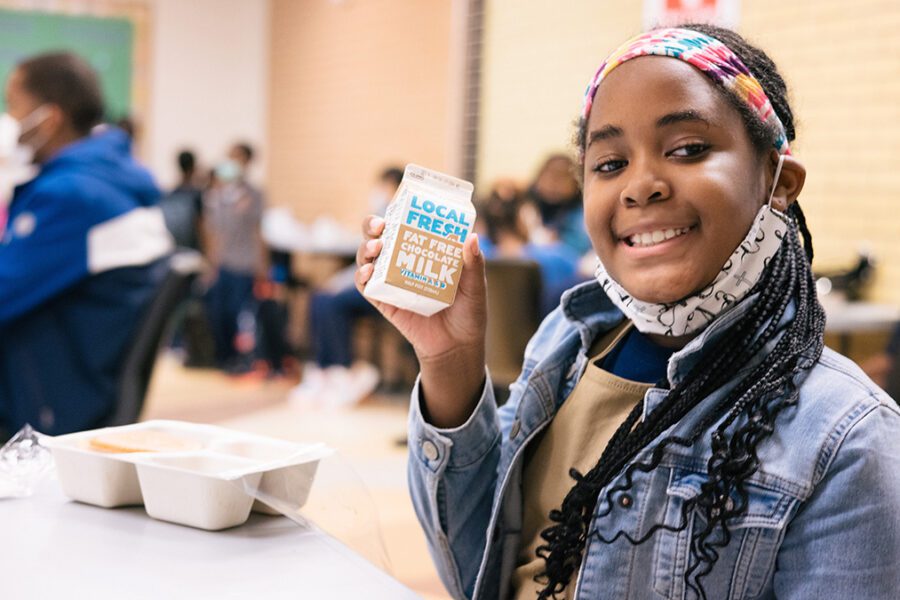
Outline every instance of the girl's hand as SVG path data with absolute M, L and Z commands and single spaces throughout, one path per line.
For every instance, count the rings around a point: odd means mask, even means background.
M 439 427 L 452 427 L 464 423 L 480 396 L 484 381 L 486 310 L 485 261 L 479 247 L 477 234 L 471 233 L 465 243 L 463 250 L 463 266 L 454 303 L 448 308 L 428 317 L 378 301 L 369 300 L 400 332 L 413 346 L 420 364 L 421 374 L 421 388 L 428 420 Z M 356 288 L 362 293 L 374 270 L 374 262 L 380 254 L 383 244 L 379 238 L 384 228 L 384 219 L 370 215 L 363 222 L 364 241 L 359 246 L 356 259 L 358 267 L 355 277 Z

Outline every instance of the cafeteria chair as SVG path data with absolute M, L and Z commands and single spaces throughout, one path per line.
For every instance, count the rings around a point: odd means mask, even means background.
M 488 297 L 487 302 L 486 360 L 491 376 L 498 405 L 504 403 L 508 396 L 508 386 L 516 380 L 522 368 L 525 347 L 541 322 L 541 312 L 540 308 L 542 289 L 540 269 L 536 262 L 516 259 L 493 259 L 486 262 L 486 273 Z
M 896 403 L 900 404 L 900 359 L 895 357 L 893 366 L 888 374 L 885 385 L 885 390 Z
M 127 350 L 118 383 L 117 404 L 110 418 L 106 421 L 105 426 L 115 426 L 133 423 L 138 420 L 156 360 L 160 343 L 179 304 L 187 298 L 192 284 L 202 269 L 204 259 L 197 251 L 182 248 L 169 258 L 169 269 L 156 295 L 147 310 Z

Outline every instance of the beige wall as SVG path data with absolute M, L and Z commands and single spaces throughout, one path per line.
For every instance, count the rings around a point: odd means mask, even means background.
M 224 157 L 228 147 L 236 140 L 246 140 L 261 150 L 250 173 L 251 179 L 262 181 L 269 152 L 265 149 L 269 85 L 268 60 L 269 0 L 150 0 L 153 12 L 152 74 L 150 78 L 151 100 L 147 122 L 151 125 L 146 131 L 148 153 L 144 158 L 164 186 L 172 185 L 176 179 L 175 155 L 183 146 L 193 147 L 204 166 Z
M 549 0 L 487 0 L 486 5 L 478 169 L 478 187 L 483 190 L 496 178 L 509 176 L 523 180 L 529 179 L 544 157 L 551 152 L 569 150 L 574 120 L 579 112 L 585 86 L 601 61 L 617 42 L 639 31 L 641 20 L 641 2 L 618 2 L 611 0 L 580 0 L 568 2 Z
M 802 199 L 814 237 L 818 267 L 847 263 L 861 244 L 869 245 L 879 261 L 871 297 L 900 305 L 900 101 L 900 2 L 889 0 L 860 0 L 851 4 L 834 0 L 802 1 L 760 0 L 743 3 L 742 27 L 745 33 L 767 50 L 787 80 L 798 125 L 796 155 L 807 164 L 808 176 Z
M 367 209 L 369 191 L 378 171 L 388 164 L 412 162 L 443 170 L 449 165 L 450 78 L 451 0 L 408 1 L 404 0 L 274 0 L 272 7 L 269 191 L 272 204 L 289 205 L 298 218 L 309 220 L 326 213 L 354 226 Z
M 795 153 L 807 165 L 809 174 L 802 200 L 814 235 L 818 269 L 850 263 L 859 245 L 868 244 L 880 261 L 870 297 L 900 305 L 900 101 L 900 4 L 894 0 L 861 0 L 851 5 L 839 0 L 758 0 L 743 3 L 739 30 L 768 51 L 787 79 L 799 125 Z M 568 2 L 488 0 L 479 169 L 479 185 L 505 175 L 527 180 L 546 151 L 567 148 L 586 82 L 608 51 L 641 27 L 641 3 L 586 0 Z

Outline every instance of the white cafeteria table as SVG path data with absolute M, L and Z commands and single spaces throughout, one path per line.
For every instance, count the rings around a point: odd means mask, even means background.
M 420 597 L 321 530 L 299 526 L 286 518 L 253 514 L 245 525 L 223 531 L 211 532 L 151 519 L 141 507 L 106 509 L 71 501 L 63 495 L 56 480 L 44 481 L 32 498 L 0 499 L 0 598 L 45 599 L 55 598 L 104 600 L 181 599 L 336 599 L 401 600 Z

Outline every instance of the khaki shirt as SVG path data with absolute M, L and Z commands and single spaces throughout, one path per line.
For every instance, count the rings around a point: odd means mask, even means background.
M 560 508 L 563 500 L 575 482 L 568 474 L 572 467 L 585 474 L 594 466 L 615 432 L 636 404 L 642 401 L 645 393 L 652 385 L 623 379 L 604 370 L 596 364 L 611 351 L 630 329 L 631 323 L 627 322 L 597 340 L 591 350 L 591 359 L 583 375 L 556 415 L 531 454 L 526 456 L 523 481 L 523 524 L 520 549 L 512 586 L 512 598 L 533 600 L 544 586 L 535 582 L 534 577 L 543 571 L 546 562 L 536 554 L 537 546 L 547 543 L 540 537 L 540 532 L 552 524 L 549 518 L 550 510 Z M 565 588 L 566 598 L 573 599 L 575 587 L 574 582 Z

